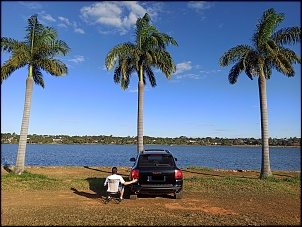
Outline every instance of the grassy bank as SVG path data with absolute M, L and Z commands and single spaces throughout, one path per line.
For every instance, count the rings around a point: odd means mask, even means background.
M 232 191 L 232 189 L 239 187 L 241 189 L 235 191 L 252 191 L 256 190 L 263 191 L 274 188 L 280 191 L 292 188 L 293 190 L 300 182 L 300 172 L 288 171 L 275 171 L 273 177 L 261 180 L 258 177 L 258 171 L 249 171 L 245 174 L 237 172 L 227 171 L 221 171 L 208 168 L 189 167 L 182 169 L 184 174 L 184 189 L 188 192 L 195 192 L 200 189 L 194 187 L 194 185 L 203 185 L 208 189 L 217 190 L 217 187 L 225 192 Z M 25 170 L 23 174 L 19 175 L 14 174 L 12 168 L 7 170 L 7 175 L 4 171 L 1 175 L 1 190 L 62 190 L 74 187 L 83 190 L 91 188 L 98 188 L 104 182 L 105 178 L 110 172 L 110 168 L 102 167 L 89 167 L 99 172 L 95 177 L 87 177 L 87 175 L 77 175 L 73 176 L 67 175 L 58 176 L 54 170 L 54 168 L 61 170 L 65 167 L 30 167 Z M 128 167 L 122 167 L 119 172 L 127 181 L 128 175 Z M 70 171 L 75 170 L 76 175 L 76 168 L 84 168 L 82 167 L 66 167 L 66 170 Z M 37 173 L 40 168 L 44 174 Z
M 79 166 L 77 167 L 26 167 L 26 171 L 21 175 L 15 175 L 11 169 L 1 170 L 1 189 L 2 193 L 1 214 L 1 225 L 73 225 L 79 226 L 98 225 L 109 225 L 160 226 L 164 225 L 175 226 L 198 226 L 202 225 L 215 226 L 229 225 L 244 226 L 283 225 L 300 226 L 301 222 L 301 189 L 300 172 L 288 171 L 273 171 L 274 176 L 266 179 L 259 179 L 259 171 L 229 171 L 195 167 L 186 168 L 182 169 L 184 177 L 184 195 L 182 199 L 176 200 L 168 196 L 143 196 L 134 201 L 129 199 L 130 189 L 126 186 L 125 199 L 120 205 L 112 204 L 104 205 L 101 200 L 107 190 L 102 186 L 106 176 L 111 172 L 111 167 L 97 167 Z M 130 167 L 118 167 L 119 173 L 128 181 Z
M 286 190 L 295 190 L 300 183 L 301 174 L 297 171 L 273 171 L 273 176 L 266 179 L 259 180 L 259 171 L 248 171 L 244 172 L 221 170 L 216 170 L 209 168 L 190 167 L 188 168 L 183 168 L 184 180 L 184 190 L 188 192 L 195 192 L 200 190 L 199 184 L 208 190 L 217 191 L 217 189 L 222 190 L 226 193 L 234 191 L 247 193 L 249 191 L 253 192 L 257 190 L 263 192 L 268 190 L 273 193 L 272 189 L 276 190 L 276 193 Z M 93 188 L 97 189 L 102 185 L 106 177 L 111 171 L 110 167 L 29 167 L 20 175 L 15 175 L 12 168 L 3 169 L 1 175 L 1 190 L 61 190 L 68 189 L 72 187 L 77 188 L 81 190 L 85 190 Z M 119 172 L 127 181 L 130 167 L 119 167 Z M 86 168 L 92 170 L 94 175 L 81 173 L 82 174 L 77 174 L 77 170 Z M 68 172 L 74 171 L 74 174 L 60 175 L 59 173 L 64 170 Z

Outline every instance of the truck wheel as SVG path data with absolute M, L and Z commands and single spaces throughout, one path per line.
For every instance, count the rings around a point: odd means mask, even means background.
M 181 199 L 182 197 L 183 191 L 182 190 L 178 192 L 176 192 L 174 197 L 176 198 L 174 199 Z
M 136 200 L 137 199 L 137 195 L 130 195 L 130 199 L 132 200 Z

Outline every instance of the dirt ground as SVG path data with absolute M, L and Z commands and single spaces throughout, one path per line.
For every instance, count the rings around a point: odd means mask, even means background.
M 211 194 L 206 192 L 200 193 L 184 191 L 182 199 L 175 199 L 171 196 L 142 196 L 135 200 L 129 200 L 129 191 L 126 186 L 125 198 L 121 203 L 117 204 L 112 201 L 107 204 L 104 203 L 104 196 L 91 189 L 79 190 L 72 188 L 57 191 L 49 190 L 28 190 L 24 191 L 12 190 L 1 190 L 1 226 L 118 226 L 241 226 L 301 226 L 301 195 L 289 194 L 272 197 L 259 195 L 246 197 L 238 196 L 236 192 L 227 197 L 223 197 L 223 192 Z M 87 177 L 86 178 L 107 176 L 112 168 L 105 167 L 27 167 L 28 171 L 58 178 L 67 176 L 71 178 Z M 216 177 L 231 176 L 251 178 L 259 178 L 259 171 L 218 171 L 203 173 L 202 177 Z M 202 175 L 192 170 L 183 170 L 184 179 Z M 118 173 L 127 178 L 129 172 L 129 167 L 120 167 Z M 293 174 L 289 172 L 281 172 L 273 174 L 278 177 L 287 177 Z M 6 170 L 1 169 L 1 174 L 7 174 Z

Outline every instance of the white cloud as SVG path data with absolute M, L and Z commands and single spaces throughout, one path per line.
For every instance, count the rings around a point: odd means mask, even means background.
M 74 29 L 75 33 L 85 34 L 83 33 L 85 33 L 82 29 L 78 28 L 76 28 Z
M 186 61 L 188 62 L 178 63 L 176 66 L 176 70 L 175 74 L 179 74 L 184 72 L 185 71 L 191 70 L 192 69 L 191 62 L 192 61 Z
M 209 2 L 203 1 L 190 1 L 187 6 L 190 8 L 194 9 L 199 12 L 207 9 L 211 8 L 211 4 Z
M 69 20 L 69 19 L 59 16 L 58 19 L 67 25 L 71 25 L 70 21 Z
M 222 70 L 218 70 L 200 71 L 196 73 L 187 72 L 194 69 L 198 69 L 203 68 L 199 65 L 195 65 L 195 66 L 190 65 L 193 63 L 190 61 L 185 61 L 187 62 L 178 63 L 176 66 L 176 73 L 174 74 L 176 79 L 176 80 L 185 79 L 183 78 L 196 79 L 202 79 L 206 78 L 206 76 L 210 74 L 214 74 L 219 72 Z
M 181 79 L 185 78 L 194 79 L 199 79 L 203 78 L 199 75 L 191 73 L 187 73 L 189 74 L 179 75 L 177 75 L 176 79 Z
M 57 25 L 58 27 L 62 27 L 67 28 L 67 25 L 65 24 L 61 24 L 63 23 Z
M 85 31 L 83 29 L 79 28 L 78 27 L 77 23 L 76 22 L 72 22 L 67 18 L 60 16 L 57 18 L 63 23 L 58 24 L 59 27 L 66 27 L 64 28 L 72 27 L 74 28 L 74 32 L 77 33 L 81 34 L 85 34 Z
M 35 10 L 43 8 L 42 7 L 42 5 L 36 2 L 30 2 L 20 1 L 22 2 L 18 2 L 21 4 L 27 7 L 27 8 Z
M 41 14 L 42 19 L 46 20 L 50 22 L 56 22 L 56 20 L 49 14 L 47 14 L 44 10 Z
M 136 22 L 137 18 L 144 16 L 147 11 L 144 7 L 139 4 L 139 2 L 133 1 L 123 1 L 117 2 L 116 0 L 112 2 L 101 2 L 95 3 L 89 6 L 86 6 L 80 9 L 82 19 L 89 24 L 102 26 L 101 33 L 103 34 L 110 33 L 109 30 L 112 32 L 118 32 L 121 34 L 127 33 Z
M 81 17 L 85 19 L 86 21 L 91 23 L 93 24 L 98 23 L 105 24 L 109 23 L 110 25 L 115 24 L 117 26 L 121 25 L 115 21 L 120 21 L 120 16 L 122 13 L 122 11 L 116 4 L 107 2 L 99 2 L 101 3 L 96 3 L 89 6 L 86 6 L 80 9 L 81 15 Z
M 200 73 L 205 74 L 209 74 L 221 72 L 221 70 L 211 70 L 209 71 L 200 71 Z
M 76 55 L 73 59 L 69 59 L 68 61 L 76 63 L 84 62 L 85 60 L 84 56 Z

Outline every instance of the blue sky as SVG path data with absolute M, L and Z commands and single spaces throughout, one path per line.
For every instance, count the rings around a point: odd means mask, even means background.
M 228 73 L 232 66 L 220 67 L 218 61 L 225 51 L 240 44 L 252 45 L 250 41 L 263 12 L 270 8 L 274 8 L 276 12 L 285 14 L 285 19 L 278 28 L 301 26 L 301 1 L 267 2 L 256 1 L 228 2 L 195 2 L 183 1 L 178 2 L 136 1 L 100 2 L 86 1 L 1 1 L 1 37 L 7 37 L 23 41 L 28 17 L 38 13 L 38 19 L 43 25 L 55 28 L 59 33 L 58 39 L 65 41 L 71 49 L 68 55 L 60 58 L 68 67 L 69 71 L 68 75 L 61 77 L 54 77 L 44 71 L 43 76 L 46 88 L 34 85 L 28 133 L 42 135 L 106 135 L 132 137 L 137 135 L 137 87 L 138 79 L 136 74 L 132 74 L 129 88 L 124 91 L 113 80 L 113 70 L 109 71 L 105 69 L 105 57 L 114 46 L 128 41 L 133 42 L 134 26 L 137 18 L 149 13 L 151 17 L 151 23 L 163 33 L 169 34 L 178 42 L 179 46 L 168 46 L 168 50 L 176 64 L 177 70 L 169 81 L 157 68 L 153 70 L 157 80 L 157 85 L 154 89 L 147 82 L 144 95 L 144 135 L 156 137 L 174 137 L 185 136 L 190 137 L 251 138 L 261 138 L 260 111 L 257 78 L 250 80 L 245 73 L 240 74 L 237 84 L 231 85 L 228 81 Z M 301 65 L 294 65 L 296 72 L 295 77 L 289 78 L 275 71 L 267 82 L 267 94 L 269 137 L 276 138 L 301 137 Z M 1 86 L 1 133 L 20 133 L 24 104 L 27 66 L 14 72 Z M 301 44 L 289 47 L 301 56 Z M 1 52 L 1 65 L 10 55 Z

